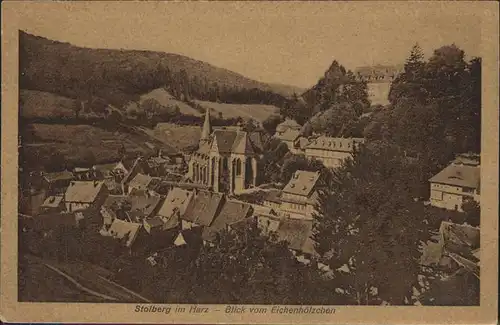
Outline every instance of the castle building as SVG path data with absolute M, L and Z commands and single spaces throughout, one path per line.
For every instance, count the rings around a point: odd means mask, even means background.
M 246 132 L 239 129 L 220 129 L 213 131 L 211 127 L 209 110 L 207 110 L 199 144 L 198 150 L 192 154 L 189 162 L 188 177 L 195 183 L 206 185 L 212 190 L 216 192 L 226 192 L 230 193 L 239 192 L 257 185 L 258 173 L 258 163 L 262 156 L 263 150 L 263 145 L 265 141 L 263 132 Z

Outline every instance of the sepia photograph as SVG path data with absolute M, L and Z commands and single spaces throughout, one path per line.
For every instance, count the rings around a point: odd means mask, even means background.
M 344 307 L 378 306 L 377 313 L 395 306 L 412 306 L 415 314 L 427 307 L 484 307 L 485 281 L 483 267 L 497 272 L 496 234 L 489 235 L 490 255 L 484 253 L 484 231 L 497 231 L 498 173 L 484 174 L 485 168 L 498 168 L 498 84 L 491 89 L 489 105 L 485 106 L 485 69 L 498 78 L 498 43 L 491 48 L 484 46 L 484 18 L 494 6 L 473 7 L 473 3 L 394 3 L 381 1 L 353 3 L 289 2 L 188 2 L 104 2 L 11 4 L 17 18 L 10 28 L 14 78 L 9 91 L 15 98 L 9 108 L 10 143 L 18 149 L 2 161 L 2 171 L 18 182 L 7 183 L 2 174 L 2 251 L 8 236 L 9 268 L 12 306 L 38 303 L 76 305 L 81 313 L 110 304 L 126 307 L 139 319 L 144 315 L 200 315 L 215 312 L 252 321 L 253 315 L 286 315 L 289 323 L 318 313 L 326 323 Z M 13 214 L 4 213 L 5 204 L 11 205 Z M 485 66 L 485 55 L 495 59 Z M 4 169 L 6 160 L 15 167 Z M 3 191 L 13 193 L 7 201 Z

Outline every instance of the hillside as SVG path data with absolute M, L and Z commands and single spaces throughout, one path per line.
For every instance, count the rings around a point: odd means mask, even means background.
M 19 31 L 20 59 L 20 88 L 49 92 L 75 99 L 85 99 L 91 97 L 98 97 L 117 107 L 121 107 L 130 101 L 138 101 L 141 95 L 161 87 L 167 86 L 171 88 L 171 93 L 178 99 L 198 99 L 209 100 L 213 96 L 225 102 L 224 98 L 231 102 L 237 99 L 241 103 L 255 103 L 264 101 L 265 104 L 283 103 L 290 94 L 288 88 L 281 85 L 277 87 L 247 78 L 237 73 L 221 68 L 181 55 L 170 53 L 134 50 L 98 49 L 85 48 L 32 35 Z
M 201 101 L 197 100 L 194 102 L 206 109 L 206 108 L 210 108 L 212 114 L 215 112 L 214 116 L 218 116 L 220 112 L 224 118 L 236 118 L 240 117 L 244 119 L 252 118 L 256 120 L 261 122 L 265 120 L 273 114 L 279 113 L 279 108 L 275 106 L 271 105 L 253 104 L 235 104 L 217 103 L 206 101 Z
M 167 107 L 178 107 L 181 114 L 197 116 L 201 116 L 201 113 L 186 103 L 178 100 L 174 97 L 166 90 L 163 88 L 159 88 L 151 91 L 145 94 L 140 97 L 140 101 L 141 103 L 148 99 L 153 99 L 157 101 L 161 105 Z

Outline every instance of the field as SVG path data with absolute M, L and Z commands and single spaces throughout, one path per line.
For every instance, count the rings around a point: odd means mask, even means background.
M 190 149 L 197 145 L 201 134 L 201 128 L 196 126 L 183 126 L 171 123 L 160 123 L 152 130 L 146 130 L 150 135 L 161 141 L 164 141 L 178 150 L 181 151 Z
M 74 118 L 75 114 L 74 108 L 76 105 L 76 100 L 71 99 L 46 92 L 31 90 L 25 90 L 21 89 L 19 94 L 20 110 L 21 116 L 27 118 L 38 118 L 42 117 L 61 118 Z
M 49 124 L 28 124 L 24 130 L 25 135 L 23 146 L 23 152 L 27 160 L 30 160 L 42 162 L 55 152 L 61 153 L 68 161 L 77 162 L 89 155 L 90 151 L 95 158 L 97 163 L 103 163 L 115 161 L 120 158 L 119 152 L 123 145 L 127 153 L 138 153 L 145 154 L 152 153 L 150 149 L 146 146 L 144 138 L 133 134 L 118 131 L 114 132 L 109 131 L 90 125 L 71 125 Z
M 234 118 L 241 117 L 245 119 L 252 118 L 256 120 L 261 122 L 265 120 L 270 116 L 275 113 L 279 113 L 279 108 L 275 106 L 270 105 L 252 104 L 229 104 L 195 100 L 195 102 L 205 108 L 210 108 L 211 112 L 215 112 L 217 118 L 219 112 L 222 113 L 223 118 Z
M 192 107 L 185 103 L 176 99 L 169 93 L 163 88 L 159 88 L 141 96 L 140 101 L 142 102 L 147 99 L 152 98 L 158 101 L 162 105 L 168 107 L 175 106 L 179 107 L 181 113 L 187 115 L 201 116 L 201 113 Z

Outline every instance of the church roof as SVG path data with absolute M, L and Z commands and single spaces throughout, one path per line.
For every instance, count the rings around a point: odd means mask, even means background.
M 238 135 L 238 132 L 234 131 L 224 130 L 217 130 L 213 132 L 215 142 L 219 153 L 230 153 L 232 150 L 232 148 L 236 139 Z
M 246 132 L 242 132 L 237 135 L 231 151 L 234 153 L 241 154 L 254 154 L 256 153 L 247 133 Z
M 201 135 L 201 139 L 204 140 L 205 140 L 209 139 L 210 135 L 211 135 L 212 131 L 210 120 L 210 109 L 207 109 L 206 111 L 204 123 Z

